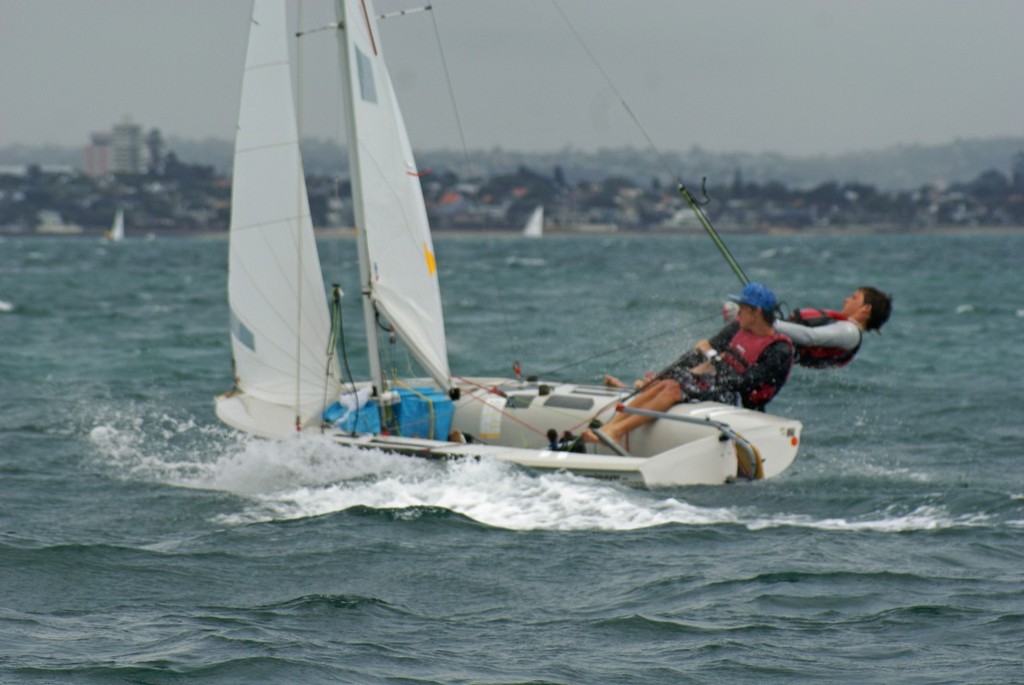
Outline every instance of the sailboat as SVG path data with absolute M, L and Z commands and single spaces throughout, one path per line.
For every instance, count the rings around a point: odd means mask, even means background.
M 539 238 L 543 236 L 543 232 L 544 212 L 543 205 L 538 205 L 533 211 L 523 229 L 523 236 L 530 238 Z
M 123 209 L 119 209 L 115 212 L 115 217 L 110 230 L 106 232 L 105 236 L 108 241 L 113 242 L 118 242 L 124 240 L 124 216 Z
M 329 297 L 321 270 L 304 182 L 288 60 L 286 16 L 283 0 L 254 0 L 234 157 L 228 288 L 235 388 L 215 398 L 219 420 L 243 432 L 277 441 L 302 432 L 323 432 L 342 445 L 425 457 L 494 459 L 541 471 L 565 471 L 652 487 L 729 482 L 739 476 L 764 479 L 780 474 L 795 460 L 802 425 L 798 421 L 716 402 L 680 403 L 655 421 L 632 432 L 626 445 L 599 445 L 583 452 L 557 450 L 549 434 L 577 433 L 595 421 L 608 421 L 629 391 L 604 386 L 507 378 L 455 376 L 449 368 L 437 265 L 415 161 L 384 57 L 377 19 L 366 0 L 336 0 L 337 26 L 362 299 L 370 378 L 362 380 L 343 379 L 339 370 L 331 311 L 343 294 L 336 286 Z M 376 333 L 384 326 L 408 348 L 426 375 L 418 380 L 385 376 Z

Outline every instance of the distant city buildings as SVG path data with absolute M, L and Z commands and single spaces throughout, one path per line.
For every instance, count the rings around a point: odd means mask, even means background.
M 132 122 L 130 117 L 126 117 L 123 122 L 114 125 L 110 132 L 96 132 L 91 135 L 89 144 L 83 149 L 83 170 L 90 177 L 99 178 L 112 174 L 128 174 L 161 173 L 164 167 L 164 143 L 159 130 L 154 129 L 144 136 L 142 126 Z
M 90 144 L 83 149 L 83 170 L 89 177 L 100 178 L 110 174 L 110 160 L 111 138 L 110 133 L 92 133 Z
M 228 230 L 231 206 L 231 176 L 218 175 L 214 166 L 182 162 L 176 153 L 166 149 L 161 134 L 126 120 L 108 132 L 95 132 L 83 152 L 86 172 L 45 163 L 0 166 L 0 235 L 37 232 L 43 234 L 97 233 L 107 230 L 119 209 L 131 217 L 132 227 L 154 233 L 202 233 Z M 910 231 L 954 227 L 1024 227 L 1024 145 L 1010 157 L 1009 172 L 991 168 L 968 182 L 924 182 L 916 188 L 893 191 L 858 182 L 823 181 L 791 188 L 778 181 L 752 182 L 741 166 L 735 168 L 731 182 L 710 188 L 711 203 L 705 210 L 720 231 L 752 232 L 818 230 Z M 675 232 L 701 231 L 699 221 L 675 187 L 656 177 L 645 182 L 619 172 L 602 179 L 583 172 L 576 181 L 556 161 L 548 174 L 521 162 L 514 171 L 501 170 L 464 179 L 441 163 L 420 180 L 431 225 L 435 230 L 520 231 L 535 206 L 542 205 L 551 232 L 595 232 L 626 231 Z M 314 225 L 321 228 L 352 226 L 354 219 L 349 180 L 336 173 L 307 175 L 307 193 Z M 626 167 L 604 152 L 576 166 L 604 165 L 614 172 Z M 959 145 L 945 156 L 960 158 Z M 948 169 L 939 155 L 935 169 Z
M 157 175 L 163 174 L 165 166 L 164 143 L 162 135 L 158 129 L 153 129 L 146 135 L 146 151 L 148 154 L 148 161 L 147 165 L 149 173 Z
M 124 173 L 137 174 L 143 172 L 143 134 L 141 125 L 132 123 L 127 117 L 124 122 L 117 124 L 113 128 L 111 139 L 111 165 L 110 169 L 112 173 Z

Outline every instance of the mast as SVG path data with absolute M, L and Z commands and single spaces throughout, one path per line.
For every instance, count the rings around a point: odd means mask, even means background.
M 418 171 L 400 108 L 382 52 L 381 39 L 369 0 L 337 0 L 344 96 L 349 134 L 348 148 L 364 301 L 364 318 L 370 353 L 371 374 L 379 392 L 385 386 L 378 354 L 376 321 L 379 315 L 431 377 L 446 391 L 451 385 L 437 264 Z
M 377 329 L 377 314 L 373 299 L 370 263 L 365 221 L 366 212 L 362 190 L 362 176 L 360 172 L 360 157 L 357 151 L 357 137 L 354 110 L 354 90 L 352 81 L 351 49 L 348 35 L 351 21 L 358 21 L 362 18 L 347 16 L 345 0 L 337 0 L 336 8 L 339 25 L 338 41 L 343 85 L 342 90 L 346 116 L 347 146 L 351 188 L 354 210 L 360 284 L 363 306 L 363 314 L 370 374 L 376 395 L 384 392 L 385 386 L 379 351 Z

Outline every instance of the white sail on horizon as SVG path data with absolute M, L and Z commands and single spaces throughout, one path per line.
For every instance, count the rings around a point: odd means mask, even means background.
M 123 240 L 125 236 L 124 231 L 124 210 L 119 208 L 115 213 L 115 217 L 108 235 L 109 240 L 115 242 Z
M 543 236 L 543 232 L 544 210 L 543 205 L 538 205 L 531 214 L 523 230 L 523 237 L 538 238 Z

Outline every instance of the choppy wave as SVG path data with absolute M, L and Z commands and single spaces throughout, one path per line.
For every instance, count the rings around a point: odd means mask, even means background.
M 536 268 L 547 267 L 547 260 L 541 257 L 523 257 L 514 255 L 510 255 L 505 260 L 505 265 L 511 267 Z
M 245 507 L 217 515 L 217 523 L 235 525 L 316 517 L 359 508 L 400 511 L 402 518 L 419 518 L 434 510 L 450 511 L 487 526 L 509 530 L 628 531 L 671 525 L 696 526 L 740 526 L 752 530 L 786 527 L 836 531 L 899 533 L 992 525 L 991 517 L 983 513 L 951 513 L 942 504 L 888 505 L 850 517 L 826 517 L 780 511 L 761 511 L 750 505 L 702 506 L 688 502 L 685 490 L 641 490 L 564 473 L 534 473 L 494 460 L 434 461 L 341 446 L 324 436 L 303 435 L 284 441 L 270 441 L 237 434 L 219 426 L 201 426 L 191 417 L 174 417 L 155 411 L 146 416 L 124 411 L 93 427 L 89 434 L 99 463 L 123 477 L 187 488 L 222 491 L 243 496 Z M 924 479 L 901 469 L 875 466 L 862 469 L 847 468 L 835 478 Z M 759 488 L 744 483 L 734 488 Z
M 952 516 L 943 506 L 919 506 L 908 512 L 901 512 L 894 508 L 855 518 L 845 518 L 841 517 L 821 519 L 803 515 L 777 515 L 747 522 L 752 530 L 784 526 L 832 531 L 867 531 L 887 533 L 899 533 L 915 531 L 928 531 L 951 528 L 984 526 L 989 521 L 989 517 L 981 513 L 957 516 Z
M 728 236 L 749 276 L 770 284 L 790 306 L 836 306 L 855 285 L 871 282 L 895 294 L 896 309 L 882 336 L 870 335 L 853 366 L 828 373 L 797 368 L 772 410 L 805 422 L 802 453 L 782 478 L 723 487 L 644 490 L 562 474 L 538 474 L 492 462 L 442 463 L 347 450 L 316 438 L 276 443 L 242 437 L 216 423 L 208 396 L 231 381 L 225 288 L 227 244 L 187 239 L 125 244 L 126 250 L 96 250 L 96 240 L 9 238 L 0 254 L 12 314 L 0 315 L 3 425 L 0 429 L 0 633 L 5 637 L 0 682 L 587 682 L 832 682 L 993 682 L 1019 681 L 1024 518 L 1020 379 L 1007 371 L 1024 313 L 1015 291 L 1022 236 Z M 476 373 L 500 373 L 516 358 L 535 368 L 571 368 L 571 378 L 636 377 L 718 327 L 719 302 L 736 284 L 703 236 L 523 240 L 438 239 L 452 365 Z M 355 249 L 348 238 L 320 251 L 333 273 Z M 657 343 L 607 357 L 595 353 L 649 338 Z M 54 295 L 58 281 L 90 296 L 71 300 Z M 345 291 L 359 292 L 354 270 L 341 268 Z M 510 251 L 545 263 L 505 265 Z

